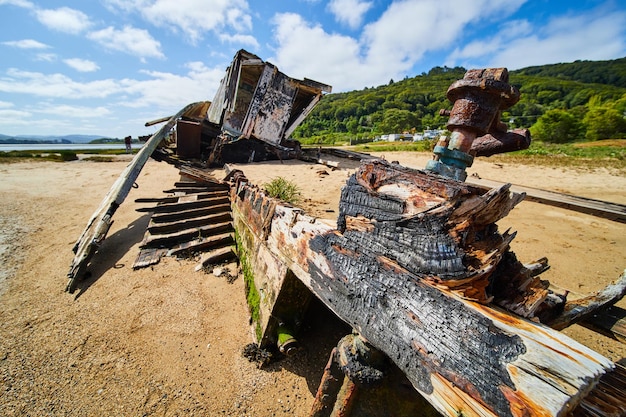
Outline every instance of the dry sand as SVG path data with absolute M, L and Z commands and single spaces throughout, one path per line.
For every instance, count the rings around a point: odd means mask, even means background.
M 165 258 L 152 268 L 134 271 L 132 267 L 149 215 L 136 212 L 135 198 L 159 196 L 179 178 L 176 168 L 150 160 L 124 204 L 119 208 L 108 236 L 90 268 L 92 275 L 75 296 L 65 293 L 66 274 L 73 256 L 71 248 L 94 210 L 129 161 L 124 155 L 115 162 L 22 162 L 0 165 L 0 258 L 2 265 L 0 272 L 0 416 L 129 416 L 152 415 L 307 416 L 329 351 L 345 329 L 329 325 L 328 317 L 309 325 L 303 337 L 304 351 L 261 370 L 241 356 L 242 347 L 251 342 L 242 278 L 230 283 L 223 277 L 194 271 L 194 261 Z M 618 277 L 626 266 L 626 225 L 531 202 L 522 202 L 499 226 L 519 231 L 511 248 L 524 263 L 546 256 L 552 268 L 541 276 L 560 286 L 582 294 L 596 291 Z M 476 162 L 469 172 L 487 178 L 626 204 L 626 177 L 611 172 L 496 164 L 485 160 Z M 339 169 L 290 161 L 237 166 L 258 185 L 280 175 L 297 183 L 303 189 L 303 205 L 314 217 L 335 218 L 341 187 L 356 165 L 344 162 Z M 575 325 L 563 332 L 615 361 L 626 358 L 626 346 Z M 385 159 L 421 169 L 429 158 L 428 154 L 385 153 Z

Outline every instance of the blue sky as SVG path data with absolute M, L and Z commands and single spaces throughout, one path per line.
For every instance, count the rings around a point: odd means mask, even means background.
M 511 70 L 529 66 L 581 60 L 617 59 L 626 56 L 626 3 L 622 0 L 390 0 L 264 0 L 0 0 L 0 133 L 9 135 L 22 134 L 54 135 L 71 134 L 94 134 L 117 137 L 151 134 L 159 127 L 144 128 L 144 122 L 172 114 L 192 101 L 211 100 L 236 50 L 243 48 L 277 65 L 281 71 L 294 78 L 310 78 L 333 86 L 334 92 L 362 89 L 421 74 L 435 66 L 506 67 Z

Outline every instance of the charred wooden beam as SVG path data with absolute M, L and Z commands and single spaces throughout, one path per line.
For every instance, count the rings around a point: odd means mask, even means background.
M 622 343 L 626 343 L 626 310 L 622 308 L 614 306 L 610 306 L 610 307 L 599 310 L 584 318 L 579 324 L 592 330 L 622 342 Z
M 257 299 L 255 325 L 257 337 L 261 341 L 266 335 L 282 284 L 288 275 L 293 274 L 319 299 L 375 347 L 385 353 L 406 375 L 416 389 L 440 412 L 447 415 L 515 416 L 520 415 L 562 415 L 573 409 L 613 365 L 609 360 L 552 329 L 510 313 L 490 304 L 492 299 L 513 300 L 519 295 L 503 284 L 495 290 L 492 279 L 533 274 L 510 255 L 508 245 L 514 234 L 498 232 L 495 222 L 506 214 L 520 199 L 511 197 L 506 186 L 486 192 L 470 185 L 379 161 L 365 164 L 351 177 L 342 194 L 338 227 L 304 215 L 301 210 L 274 201 L 236 175 L 237 186 L 233 190 L 233 219 L 240 251 L 253 278 L 248 287 L 253 286 Z
M 567 302 L 563 307 L 563 312 L 546 323 L 551 327 L 560 330 L 579 321 L 603 308 L 610 306 L 623 298 L 626 293 L 626 269 L 618 280 L 604 288 L 602 291 L 592 295 Z

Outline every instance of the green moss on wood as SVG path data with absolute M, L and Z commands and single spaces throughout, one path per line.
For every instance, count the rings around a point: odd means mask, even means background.
M 242 237 L 236 227 L 235 229 L 235 237 L 237 245 L 237 250 L 244 278 L 246 297 L 251 320 L 251 323 L 254 325 L 257 341 L 260 341 L 262 336 L 262 331 L 260 319 L 260 296 L 255 284 L 253 271 L 248 256 L 248 252 L 243 243 Z

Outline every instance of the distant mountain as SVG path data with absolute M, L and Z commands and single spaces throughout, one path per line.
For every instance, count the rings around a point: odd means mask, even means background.
M 101 135 L 81 135 L 73 134 L 57 136 L 47 135 L 24 135 L 26 134 L 12 136 L 8 135 L 0 134 L 0 142 L 9 143 L 88 143 L 95 140 L 102 139 L 108 137 Z
M 107 136 L 99 135 L 84 135 L 70 134 L 68 135 L 57 136 L 35 135 L 16 135 L 15 138 L 34 140 L 45 141 L 68 141 L 72 143 L 87 143 L 93 140 L 104 138 Z

